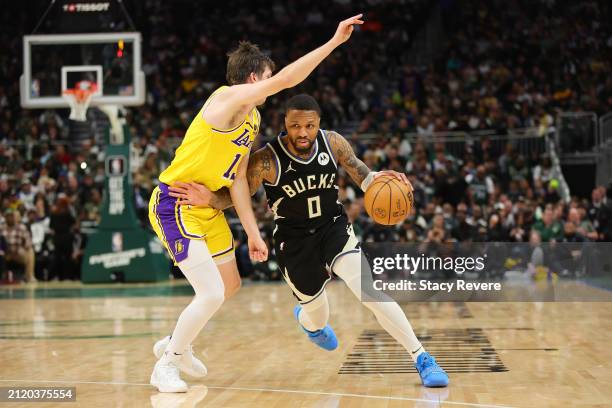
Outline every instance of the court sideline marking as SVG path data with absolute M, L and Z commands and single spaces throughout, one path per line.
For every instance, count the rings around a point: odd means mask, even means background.
M 285 393 L 312 395 L 318 395 L 361 398 L 404 401 L 419 402 L 424 402 L 474 407 L 493 408 L 513 408 L 509 406 L 461 402 L 443 400 L 434 400 L 415 398 L 404 397 L 382 396 L 359 394 L 296 390 L 259 388 L 237 387 L 211 386 L 206 385 L 207 388 L 212 389 L 246 391 Z M 0 379 L 0 382 L 44 383 L 79 384 L 108 385 L 139 386 L 153 387 L 147 383 L 111 382 L 91 381 L 37 380 L 28 380 L 16 379 L 12 380 L 6 379 Z

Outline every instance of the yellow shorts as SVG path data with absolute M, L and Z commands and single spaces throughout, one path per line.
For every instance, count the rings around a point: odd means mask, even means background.
M 179 205 L 176 198 L 172 197 L 168 194 L 168 186 L 162 183 L 155 188 L 149 203 L 149 220 L 154 230 L 176 264 L 187 258 L 189 244 L 190 240 L 204 240 L 212 256 L 216 263 L 224 263 L 234 258 L 234 243 L 232 234 L 223 212 L 212 208 L 200 208 Z

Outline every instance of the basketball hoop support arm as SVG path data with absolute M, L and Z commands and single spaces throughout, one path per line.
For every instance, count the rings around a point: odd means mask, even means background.
M 119 105 L 101 105 L 97 107 L 109 117 L 110 127 L 109 131 L 110 135 L 109 139 L 111 144 L 116 145 L 121 144 L 125 141 L 124 134 L 124 126 L 126 122 L 124 118 L 119 118 L 119 112 L 125 109 Z

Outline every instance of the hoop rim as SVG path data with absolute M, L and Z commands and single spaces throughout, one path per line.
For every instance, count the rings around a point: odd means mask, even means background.
M 72 88 L 68 88 L 61 93 L 70 101 L 72 99 L 76 100 L 77 103 L 83 103 L 89 100 L 98 90 L 98 86 L 97 82 L 90 81 L 80 81 L 77 83 L 77 87 Z M 82 83 L 87 82 L 91 85 L 89 89 L 82 89 L 78 87 L 78 84 Z
M 67 89 L 62 92 L 62 96 L 68 103 L 70 107 L 70 119 L 80 121 L 86 121 L 86 113 L 94 95 L 94 93 L 99 89 L 97 83 L 92 81 L 81 81 L 76 84 L 76 87 Z M 89 83 L 89 89 L 81 89 L 78 85 L 84 82 Z

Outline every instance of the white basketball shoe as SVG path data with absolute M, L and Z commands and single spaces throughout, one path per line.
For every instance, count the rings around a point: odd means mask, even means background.
M 184 351 L 179 362 L 179 370 L 192 377 L 198 378 L 203 377 L 207 374 L 207 368 L 193 353 L 193 348 L 190 344 Z M 170 336 L 166 336 L 166 337 L 156 342 L 153 349 L 155 355 L 159 360 L 165 351 L 170 341 Z
M 178 365 L 167 358 L 164 358 L 157 361 L 150 379 L 150 384 L 156 387 L 160 393 L 178 393 L 187 392 L 188 388 L 187 384 L 180 378 Z

